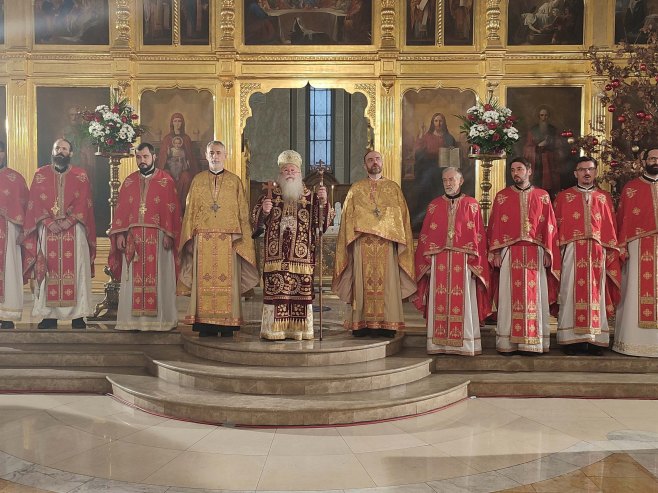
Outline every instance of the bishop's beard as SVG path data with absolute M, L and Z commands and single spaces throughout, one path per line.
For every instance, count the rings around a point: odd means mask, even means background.
M 287 181 L 284 177 L 280 176 L 279 181 L 284 201 L 295 201 L 299 200 L 302 196 L 304 187 L 301 175 L 298 175 L 295 179 L 291 181 Z

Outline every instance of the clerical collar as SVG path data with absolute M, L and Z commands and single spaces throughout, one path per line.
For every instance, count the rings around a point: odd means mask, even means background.
M 155 170 L 155 165 L 152 165 L 151 167 L 145 170 L 144 170 L 140 168 L 139 170 L 142 176 L 147 177 L 153 174 Z
M 576 186 L 579 190 L 586 191 L 591 191 L 595 189 L 596 187 L 596 185 L 593 185 L 589 187 L 584 187 L 578 184 Z
M 642 177 L 648 181 L 654 183 L 658 182 L 658 176 L 655 178 L 651 178 L 650 176 L 645 173 L 643 173 Z
M 224 172 L 224 168 L 221 169 L 223 170 L 218 171 L 214 171 L 211 169 L 208 170 L 214 175 L 217 176 L 222 173 Z
M 529 190 L 532 186 L 532 184 L 529 184 L 527 187 L 523 188 L 519 187 L 518 185 L 514 184 L 514 187 L 520 191 L 525 191 Z
M 453 200 L 461 196 L 461 192 L 457 192 L 459 193 L 453 195 L 445 194 L 448 199 Z

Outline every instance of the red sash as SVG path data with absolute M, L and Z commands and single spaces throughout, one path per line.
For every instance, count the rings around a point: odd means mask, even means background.
M 157 301 L 158 255 L 158 241 L 159 229 L 147 227 L 132 227 L 128 236 L 126 251 L 126 259 L 128 266 L 132 261 L 132 276 L 133 286 L 132 313 L 134 317 L 145 316 L 156 316 L 158 308 Z
M 540 279 L 540 268 L 544 269 L 541 248 L 536 245 L 510 244 L 507 254 L 510 258 L 510 280 L 512 311 L 512 316 L 510 342 L 520 344 L 540 344 L 542 340 L 538 320 L 539 308 L 535 300 L 539 299 Z
M 658 279 L 658 265 L 656 253 L 658 246 L 658 238 L 656 235 L 639 237 L 638 273 L 639 281 L 639 301 L 638 312 L 639 327 L 650 329 L 658 329 L 658 295 L 656 279 Z
M 435 276 L 435 285 L 433 337 L 433 343 L 438 345 L 462 347 L 464 338 L 464 325 L 463 321 L 466 308 L 463 286 L 464 271 L 468 271 L 468 254 L 447 250 L 436 255 Z
M 54 221 L 50 218 L 46 218 L 43 222 L 46 242 L 45 248 L 46 274 L 46 305 L 52 307 L 63 307 L 76 306 L 76 265 L 75 256 L 76 230 L 75 226 L 69 228 L 65 231 L 57 234 L 48 231 L 48 225 Z

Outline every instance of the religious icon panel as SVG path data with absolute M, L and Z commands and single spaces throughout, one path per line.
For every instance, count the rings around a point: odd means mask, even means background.
M 176 4 L 169 0 L 143 0 L 143 14 L 142 18 L 143 38 L 143 45 L 172 45 L 176 27 L 174 20 L 173 9 L 177 7 L 180 21 L 178 26 L 179 32 L 180 45 L 209 45 L 210 7 L 209 0 L 182 0 Z
M 527 45 L 579 45 L 583 43 L 584 8 L 584 0 L 510 0 L 508 8 L 508 45 L 512 46 Z
M 243 6 L 244 18 L 244 44 L 249 45 L 372 45 L 372 0 L 244 0 Z
M 616 0 L 615 11 L 615 43 L 620 43 L 624 42 L 633 43 L 646 43 L 647 39 L 646 35 L 642 30 L 658 25 L 658 0 Z
M 570 129 L 579 136 L 581 130 L 581 112 L 582 90 L 578 87 L 515 87 L 507 89 L 507 105 L 520 120 L 518 125 L 520 138 L 515 147 L 513 156 L 508 156 L 508 160 L 519 155 L 529 160 L 534 169 L 531 179 L 533 184 L 548 191 L 553 198 L 561 190 L 575 185 L 574 164 L 578 156 L 571 153 L 571 147 L 565 138 L 560 135 L 563 130 Z M 507 170 L 507 183 L 511 184 L 511 179 Z
M 152 143 L 156 150 L 156 165 L 170 174 L 174 179 L 183 210 L 191 181 L 195 174 L 208 168 L 205 158 L 205 146 L 214 136 L 213 96 L 211 92 L 205 90 L 199 91 L 191 89 L 160 89 L 146 91 L 141 95 L 140 110 L 141 120 L 148 130 L 142 137 L 142 142 Z
M 5 18 L 4 5 L 4 0 L 0 0 L 0 44 L 4 44 L 5 42 L 5 29 L 4 22 Z
M 36 44 L 60 45 L 107 45 L 109 41 L 109 19 L 108 0 L 84 0 L 78 1 L 34 0 L 34 31 Z
M 87 110 L 92 111 L 99 105 L 108 103 L 110 90 L 102 87 L 37 87 L 37 130 L 38 166 L 40 167 L 51 163 L 53 143 L 56 139 L 64 138 L 70 141 L 72 145 L 71 164 L 82 168 L 88 175 L 92 189 L 97 236 L 106 236 L 106 230 L 110 221 L 110 208 L 108 202 L 110 193 L 109 186 L 109 168 L 107 158 L 94 155 L 97 150 L 93 145 L 87 130 L 88 125 L 82 118 L 82 112 Z
M 450 166 L 459 168 L 464 177 L 463 193 L 473 196 L 475 189 L 474 165 L 468 158 L 468 146 L 465 135 L 459 132 L 461 122 L 456 115 L 463 115 L 476 101 L 474 92 L 455 89 L 424 89 L 419 91 L 409 90 L 403 95 L 402 114 L 402 188 L 409 207 L 412 225 L 415 235 L 419 232 L 424 219 L 427 207 L 433 199 L 443 194 L 442 169 Z

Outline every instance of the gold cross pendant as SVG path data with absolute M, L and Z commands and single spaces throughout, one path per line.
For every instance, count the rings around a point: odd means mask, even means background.
M 217 212 L 220 208 L 220 207 L 216 202 L 211 206 L 210 207 L 214 213 L 218 213 Z
M 373 211 L 374 215 L 379 218 L 381 214 L 381 212 L 377 206 Z

